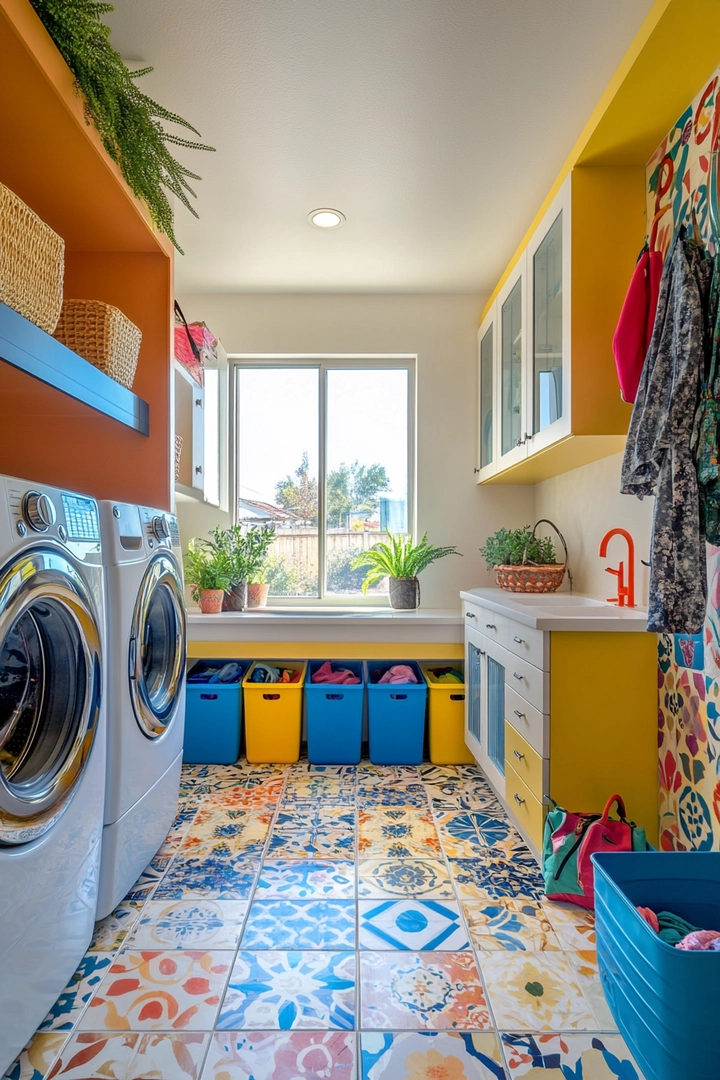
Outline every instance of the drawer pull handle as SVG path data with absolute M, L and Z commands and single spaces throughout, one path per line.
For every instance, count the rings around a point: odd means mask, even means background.
M 514 715 L 520 719 L 524 719 L 525 718 L 525 714 L 521 712 L 522 711 L 516 709 L 515 711 L 514 709 Z
M 525 799 L 521 798 L 517 793 L 514 793 L 514 798 L 517 804 L 521 805 L 525 803 Z
M 470 612 L 467 612 L 466 614 L 466 618 L 471 619 L 475 619 L 476 617 L 476 615 Z
M 488 623 L 484 625 L 486 625 L 486 628 L 493 630 L 496 630 L 496 626 L 497 625 Z
M 516 757 L 519 761 L 523 759 L 524 759 L 525 755 L 517 750 L 516 748 L 513 752 Z
M 519 644 L 524 643 L 524 639 L 518 636 L 514 636 L 514 642 L 518 643 Z
M 522 680 L 523 679 L 523 675 L 517 672 L 513 672 L 513 677 L 518 680 Z

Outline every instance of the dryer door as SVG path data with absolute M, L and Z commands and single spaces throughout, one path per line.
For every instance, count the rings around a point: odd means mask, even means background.
M 96 736 L 101 692 L 101 639 L 94 599 L 81 573 L 62 551 L 46 548 L 27 552 L 0 569 L 0 845 L 27 843 L 46 832 L 64 811 L 76 791 Z
M 139 590 L 133 621 L 129 651 L 129 676 L 130 694 L 136 718 L 143 733 L 149 738 L 158 738 L 168 730 L 177 710 L 177 703 L 185 675 L 186 633 L 182 577 L 173 558 L 166 551 L 158 553 L 148 566 Z

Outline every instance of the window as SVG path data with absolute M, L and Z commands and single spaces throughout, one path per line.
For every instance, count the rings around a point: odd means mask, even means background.
M 356 555 L 393 533 L 408 533 L 413 522 L 414 362 L 409 359 L 290 359 L 235 358 L 235 495 L 236 521 L 247 524 L 271 524 L 277 535 L 270 552 L 267 576 L 271 597 L 356 603 L 364 598 L 361 589 L 366 570 L 351 568 Z M 387 582 L 368 592 L 367 603 L 386 604 Z

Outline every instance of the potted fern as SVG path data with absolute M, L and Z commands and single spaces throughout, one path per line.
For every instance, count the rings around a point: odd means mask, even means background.
M 418 544 L 414 544 L 411 536 L 398 536 L 388 533 L 388 543 L 380 542 L 367 551 L 361 553 L 353 560 L 352 569 L 365 566 L 369 568 L 362 587 L 364 594 L 373 585 L 385 578 L 389 577 L 389 594 L 391 607 L 397 610 L 414 610 L 420 605 L 420 591 L 418 575 L 432 563 L 448 555 L 460 554 L 455 547 L 449 546 L 440 547 L 429 544 L 426 532 Z
M 205 541 L 192 539 L 185 557 L 185 566 L 193 600 L 198 603 L 202 614 L 217 614 L 222 610 L 223 596 L 230 583 L 231 566 L 226 552 L 214 550 Z
M 513 592 L 547 593 L 557 591 L 563 581 L 567 564 L 567 547 L 564 538 L 555 525 L 547 519 L 540 519 L 533 527 L 527 526 L 515 530 L 501 529 L 490 536 L 479 550 L 485 561 L 488 569 L 495 571 L 497 584 L 503 589 Z M 544 523 L 550 525 L 557 534 L 563 546 L 565 558 L 564 563 L 558 564 L 553 539 L 537 536 L 537 527 Z
M 266 582 L 269 551 L 275 539 L 275 531 L 271 525 L 251 527 L 245 537 L 247 545 L 246 553 L 247 561 L 248 585 L 247 608 L 265 607 L 270 587 Z
M 240 525 L 234 525 L 227 529 L 216 527 L 210 533 L 211 539 L 206 542 L 209 548 L 217 554 L 224 554 L 227 560 L 229 576 L 229 584 L 223 596 L 222 611 L 243 611 L 247 604 L 248 576 L 251 568 L 249 556 L 252 544 Z

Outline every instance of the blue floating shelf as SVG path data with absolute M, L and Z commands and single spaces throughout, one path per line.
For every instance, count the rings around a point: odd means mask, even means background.
M 141 399 L 5 304 L 0 303 L 0 360 L 5 362 L 95 410 L 144 435 L 149 435 L 149 404 Z

